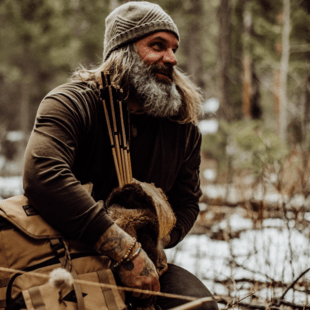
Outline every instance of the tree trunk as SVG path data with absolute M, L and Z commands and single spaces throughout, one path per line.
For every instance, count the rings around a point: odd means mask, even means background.
M 190 2 L 190 6 L 187 12 L 187 18 L 189 18 L 189 22 L 188 27 L 187 36 L 184 41 L 187 42 L 184 46 L 185 54 L 187 55 L 187 59 L 185 71 L 192 76 L 196 84 L 203 89 L 205 85 L 203 75 L 202 56 L 203 58 L 202 45 L 202 24 L 204 16 L 203 7 L 203 0 L 193 0 Z
M 305 98 L 304 103 L 305 101 L 304 108 L 304 131 L 303 129 L 304 137 L 304 141 L 308 141 L 309 136 L 310 124 L 310 75 L 308 75 L 308 76 L 305 83 Z
M 218 13 L 219 25 L 218 53 L 218 82 L 219 88 L 220 110 L 220 116 L 228 121 L 233 119 L 233 112 L 231 98 L 229 88 L 229 75 L 230 49 L 230 19 L 231 13 L 230 0 L 221 0 L 219 9 Z
M 22 173 L 23 162 L 24 154 L 27 144 L 29 136 L 30 130 L 29 126 L 30 120 L 30 76 L 27 69 L 24 72 L 24 76 L 21 83 L 20 92 L 20 103 L 19 118 L 20 130 L 22 134 L 22 140 L 20 141 L 17 153 L 17 163 L 16 168 L 17 168 L 16 172 Z M 27 65 L 24 67 L 28 67 Z
M 21 87 L 21 94 L 20 115 L 20 130 L 22 131 L 23 135 L 22 147 L 25 149 L 27 142 L 29 134 L 30 106 L 30 84 L 27 76 L 23 79 Z
M 252 60 L 250 54 L 250 42 L 252 22 L 252 16 L 250 4 L 249 2 L 246 2 L 244 7 L 243 22 L 244 27 L 243 38 L 243 55 L 242 59 L 243 69 L 243 80 L 242 103 L 242 111 L 244 119 L 250 119 L 251 117 L 252 93 L 253 95 L 252 86 Z
M 280 68 L 280 113 L 279 117 L 280 129 L 280 137 L 282 141 L 286 141 L 287 129 L 287 79 L 289 63 L 290 41 L 289 42 L 290 32 L 290 0 L 283 0 L 283 20 L 282 43 L 282 54 Z
M 280 71 L 279 69 L 275 69 L 274 74 L 274 78 L 273 76 L 274 82 L 273 96 L 274 98 L 274 107 L 277 130 L 277 132 L 280 136 Z

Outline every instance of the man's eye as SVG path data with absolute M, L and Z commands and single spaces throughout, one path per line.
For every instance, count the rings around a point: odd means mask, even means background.
M 158 42 L 159 43 L 156 43 L 152 44 L 152 47 L 157 50 L 162 50 L 163 48 L 163 44 Z

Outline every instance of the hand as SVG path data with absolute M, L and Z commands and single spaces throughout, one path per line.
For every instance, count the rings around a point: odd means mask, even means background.
M 158 252 L 158 259 L 156 264 L 157 270 L 159 277 L 167 271 L 168 267 L 167 259 L 166 255 L 164 251 L 164 248 L 169 244 L 171 239 L 170 235 L 166 235 L 160 240 L 159 240 L 157 248 Z
M 159 278 L 156 269 L 154 265 L 142 248 L 138 255 L 131 261 L 122 263 L 117 267 L 117 271 L 123 284 L 129 287 L 143 289 L 143 290 L 160 291 Z M 112 224 L 107 230 L 99 239 L 95 245 L 95 249 L 100 253 L 106 255 L 116 262 L 120 262 L 129 250 L 133 243 L 133 238 L 115 224 Z M 133 297 L 147 298 L 151 296 L 150 294 L 133 293 Z
M 157 273 L 156 269 L 154 265 L 147 255 L 144 250 L 141 249 L 140 254 L 131 261 L 126 262 L 121 264 L 117 268 L 117 272 L 123 284 L 128 287 L 137 288 L 144 290 L 156 291 L 156 292 L 160 291 L 159 277 Z M 134 297 L 145 298 L 149 298 L 152 294 L 147 294 L 134 292 L 132 295 Z

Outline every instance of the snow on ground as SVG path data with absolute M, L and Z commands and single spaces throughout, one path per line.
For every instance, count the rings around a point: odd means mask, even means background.
M 166 250 L 168 261 L 176 264 L 188 270 L 198 276 L 213 293 L 228 295 L 227 287 L 221 284 L 217 283 L 216 279 L 222 281 L 228 279 L 235 280 L 243 278 L 265 282 L 280 281 L 287 283 L 291 283 L 295 278 L 309 267 L 310 249 L 310 240 L 297 230 L 285 228 L 285 222 L 279 219 L 273 220 L 269 219 L 263 222 L 263 229 L 257 230 L 251 229 L 249 220 L 233 215 L 230 221 L 230 229 L 243 228 L 249 228 L 240 234 L 240 238 L 231 239 L 231 242 L 212 240 L 205 235 L 189 235 L 179 244 L 175 248 Z M 307 298 L 304 293 L 296 293 L 289 292 L 286 296 L 286 300 L 298 302 L 304 304 Z M 270 299 L 275 294 L 276 290 L 271 291 L 266 287 L 255 294 L 263 299 Z M 236 285 L 236 296 L 241 297 L 247 294 L 245 288 L 250 289 L 250 284 L 247 288 L 243 283 L 243 287 Z M 278 290 L 278 297 L 280 297 L 285 290 Z M 310 282 L 310 273 L 307 273 L 305 278 Z M 228 224 L 220 223 L 224 227 Z M 307 301 L 310 302 L 309 296 Z
M 284 200 L 288 203 L 293 204 L 296 206 L 306 205 L 310 200 L 306 201 L 304 197 L 300 195 L 297 195 L 291 198 L 282 195 L 276 192 L 272 186 L 265 188 L 260 185 L 256 186 L 254 192 L 251 187 L 247 188 L 242 188 L 241 193 L 239 188 L 232 184 L 229 187 L 228 193 L 226 187 L 221 184 L 209 184 L 202 187 L 202 192 L 209 198 L 225 198 L 228 202 L 233 203 L 237 203 L 244 200 L 248 199 L 263 200 L 270 203 L 275 202 L 279 203 Z M 211 178 L 212 173 L 212 169 L 206 169 L 205 173 L 206 175 L 206 179 Z
M 0 177 L 0 200 L 4 198 L 2 197 L 8 197 L 16 195 L 20 195 L 23 193 L 22 186 L 22 177 L 18 176 L 15 176 L 11 177 Z
M 296 230 L 293 225 L 289 225 L 281 219 L 267 219 L 263 221 L 261 228 L 257 230 L 253 229 L 253 222 L 236 213 L 232 213 L 229 218 L 224 220 L 218 224 L 221 229 L 229 231 L 243 230 L 238 238 L 233 239 L 229 242 L 210 239 L 207 235 L 189 235 L 173 249 L 166 250 L 168 260 L 190 271 L 203 281 L 213 294 L 228 294 L 227 286 L 217 282 L 229 279 L 234 280 L 243 278 L 265 282 L 278 281 L 290 283 L 300 274 L 310 266 L 310 241 L 303 231 Z M 0 196 L 7 197 L 22 194 L 22 177 L 0 177 Z M 268 300 L 272 297 L 280 297 L 285 289 L 272 289 L 266 287 L 255 293 L 264 300 Z M 307 297 L 310 304 L 310 298 L 303 293 L 291 291 L 286 296 L 286 300 L 305 304 Z M 245 284 L 241 286 L 236 283 L 235 296 L 240 297 L 245 296 L 251 288 L 251 284 Z M 303 278 L 310 282 L 310 272 Z M 310 220 L 310 213 L 305 213 L 305 219 Z M 216 192 L 221 194 L 221 188 Z M 295 224 L 292 220 L 289 224 Z

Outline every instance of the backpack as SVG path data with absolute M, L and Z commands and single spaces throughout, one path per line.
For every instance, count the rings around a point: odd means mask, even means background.
M 37 310 L 61 309 L 72 310 L 94 310 L 98 309 L 121 310 L 126 309 L 124 292 L 117 289 L 113 273 L 110 267 L 111 263 L 110 259 L 97 253 L 92 249 L 73 240 L 67 240 L 57 231 L 42 219 L 36 211 L 29 203 L 25 196 L 21 195 L 0 201 L 0 266 L 26 272 L 26 273 L 0 271 L 0 310 L 26 309 Z M 74 279 L 89 281 L 96 283 L 104 283 L 116 286 L 111 288 L 73 283 L 73 285 L 62 290 L 52 287 L 48 282 L 48 278 L 43 278 L 32 275 L 30 271 L 48 275 L 51 271 L 61 267 L 70 272 Z M 92 188 L 92 184 L 85 184 L 84 188 L 89 194 Z

